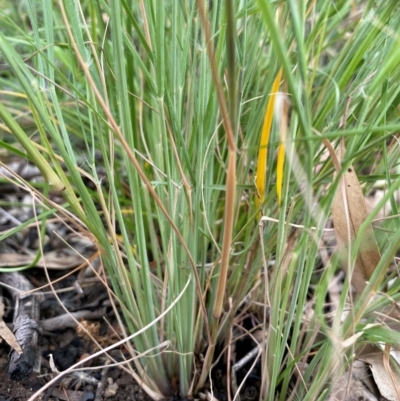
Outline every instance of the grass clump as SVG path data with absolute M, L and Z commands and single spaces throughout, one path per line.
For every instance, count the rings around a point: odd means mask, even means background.
M 230 350 L 242 331 L 240 321 L 252 315 L 253 330 L 262 329 L 261 399 L 327 399 L 330 387 L 353 358 L 359 342 L 344 347 L 345 340 L 364 328 L 360 321 L 372 318 L 367 291 L 351 305 L 352 314 L 340 321 L 351 288 L 347 277 L 333 318 L 327 312 L 328 289 L 339 268 L 324 241 L 334 194 L 333 165 L 322 140 L 346 139 L 346 162 L 354 164 L 367 195 L 383 180 L 387 194 L 370 215 L 375 217 L 385 201 L 391 204 L 391 214 L 397 214 L 396 193 L 399 186 L 398 165 L 399 147 L 394 135 L 399 129 L 398 2 L 344 1 L 275 2 L 271 1 L 142 1 L 114 0 L 69 1 L 31 0 L 19 3 L 3 0 L 0 35 L 2 147 L 37 164 L 49 186 L 35 195 L 57 215 L 65 215 L 94 240 L 101 251 L 101 259 L 120 304 L 127 335 L 151 325 L 133 340 L 136 350 L 144 355 L 134 363 L 147 392 L 157 398 L 173 395 L 192 396 L 203 387 L 220 352 Z M 379 241 L 383 257 L 376 274 L 381 274 L 393 260 L 400 231 L 396 219 L 380 223 L 386 230 Z M 259 144 L 264 120 L 274 115 L 266 143 Z M 46 194 L 60 190 L 67 204 L 55 206 Z M 265 192 L 255 182 L 255 172 L 265 170 Z M 274 80 L 281 92 L 267 109 Z M 371 328 L 363 332 L 362 342 L 380 335 Z M 157 348 L 167 339 L 167 352 Z M 173 304 L 173 310 L 156 321 Z M 275 81 L 280 68 L 283 77 Z M 395 288 L 389 294 L 397 300 Z

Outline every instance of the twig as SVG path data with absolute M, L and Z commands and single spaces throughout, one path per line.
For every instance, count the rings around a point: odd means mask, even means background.
M 107 309 L 103 308 L 95 311 L 83 310 L 67 314 L 67 313 L 61 315 L 56 317 L 44 320 L 39 321 L 38 323 L 41 329 L 48 331 L 62 330 L 68 328 L 74 328 L 78 326 L 77 321 L 81 319 L 88 319 L 88 320 L 101 318 L 101 317 L 106 315 L 106 310 Z
M 23 353 L 19 354 L 12 349 L 10 357 L 9 375 L 10 379 L 16 381 L 21 381 L 29 378 L 32 373 L 38 353 L 37 346 L 40 330 L 38 323 L 39 317 L 39 306 L 38 293 L 24 294 L 24 292 L 32 289 L 33 287 L 29 281 L 21 274 L 16 272 L 6 273 L 0 275 L 0 281 L 7 284 L 15 304 L 14 321 L 14 325 L 13 332 L 22 349 Z

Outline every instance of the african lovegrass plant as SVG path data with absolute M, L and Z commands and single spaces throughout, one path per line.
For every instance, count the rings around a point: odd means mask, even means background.
M 134 363 L 147 393 L 159 398 L 177 393 L 190 397 L 202 388 L 221 349 L 243 331 L 238 322 L 249 313 L 266 334 L 263 342 L 261 399 L 326 399 L 329 389 L 353 357 L 355 343 L 348 349 L 340 342 L 354 334 L 368 307 L 366 291 L 343 324 L 340 320 L 350 289 L 346 278 L 334 321 L 326 313 L 327 290 L 338 269 L 337 259 L 331 259 L 322 242 L 336 185 L 331 187 L 333 168 L 321 139 L 348 138 L 346 160 L 371 175 L 365 178 L 367 195 L 377 180 L 385 180 L 389 190 L 384 197 L 397 215 L 395 194 L 400 182 L 399 177 L 392 174 L 398 163 L 399 145 L 390 138 L 400 129 L 398 109 L 398 8 L 396 0 L 376 5 L 371 1 L 293 1 L 245 0 L 229 1 L 29 0 L 19 3 L 3 0 L 0 35 L 2 147 L 38 164 L 50 187 L 43 192 L 43 202 L 60 214 L 65 208 L 99 247 L 103 264 L 119 301 L 126 334 L 133 333 L 155 320 L 181 295 L 174 309 L 133 341 L 138 353 L 147 353 Z M 383 258 L 376 274 L 382 274 L 393 258 L 400 233 L 398 223 L 388 220 L 385 229 L 397 232 L 381 239 Z M 50 190 L 61 191 L 67 204 L 57 207 L 44 196 Z M 266 172 L 262 187 L 255 179 L 255 172 Z M 157 347 L 167 339 L 169 346 L 163 353 Z M 271 94 L 273 83 L 284 95 Z M 378 214 L 383 200 L 371 216 Z M 93 192 L 83 178 L 92 182 Z M 37 217 L 45 220 L 48 211 Z

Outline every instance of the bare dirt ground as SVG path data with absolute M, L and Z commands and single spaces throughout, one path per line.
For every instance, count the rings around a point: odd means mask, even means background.
M 101 401 L 105 400 L 126 401 L 150 401 L 150 399 L 134 381 L 128 373 L 118 368 L 106 368 L 102 370 L 94 370 L 66 375 L 59 383 L 45 391 L 35 400 L 40 401 Z M 34 372 L 28 379 L 19 382 L 10 380 L 8 373 L 9 359 L 9 347 L 2 345 L 0 349 L 0 401 L 26 401 L 47 382 L 50 378 L 54 377 L 54 373 L 43 373 L 50 370 L 45 356 L 48 352 L 48 348 L 43 345 L 41 360 L 43 364 L 40 374 Z M 66 367 L 75 362 L 92 348 L 89 342 L 74 335 L 72 329 L 55 335 L 51 339 L 41 342 L 51 344 L 55 364 L 61 368 Z M 64 347 L 58 347 L 63 342 Z

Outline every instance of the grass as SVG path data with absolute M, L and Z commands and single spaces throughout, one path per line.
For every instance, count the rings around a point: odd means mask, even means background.
M 375 312 L 392 301 L 375 286 L 374 277 L 365 292 L 349 304 L 349 277 L 345 281 L 335 316 L 327 314 L 327 289 L 341 267 L 322 242 L 334 196 L 333 165 L 322 139 L 336 143 L 339 137 L 346 138 L 345 164 L 353 163 L 368 196 L 383 179 L 385 195 L 370 214 L 373 220 L 386 202 L 390 202 L 392 216 L 398 215 L 396 198 L 400 183 L 398 162 L 400 149 L 396 136 L 399 129 L 399 9 L 397 1 L 291 1 L 193 1 L 70 1 L 30 0 L 23 2 L 2 0 L 0 43 L 1 146 L 5 154 L 22 156 L 39 167 L 47 183 L 38 191 L 28 182 L 22 183 L 46 208 L 37 218 L 44 221 L 50 217 L 67 218 L 97 243 L 106 272 L 119 302 L 127 336 L 149 325 L 148 329 L 132 339 L 137 352 L 144 354 L 134 364 L 147 392 L 158 399 L 177 393 L 190 397 L 202 389 L 222 348 L 230 352 L 242 329 L 240 322 L 250 315 L 263 332 L 261 400 L 323 400 L 362 344 L 379 340 L 393 342 L 388 330 L 363 329 L 362 325 L 376 320 Z M 397 217 L 380 222 L 381 234 L 377 234 L 382 255 L 375 277 L 384 276 L 398 249 L 400 231 Z M 281 68 L 280 92 L 266 114 L 272 84 Z M 265 118 L 274 115 L 267 141 L 259 148 Z M 57 206 L 48 199 L 53 190 L 63 194 L 66 204 Z M 265 183 L 255 186 L 255 171 L 265 170 Z M 344 341 L 359 331 L 363 336 L 348 347 Z M 387 294 L 398 300 L 398 282 Z M 167 339 L 170 345 L 163 353 L 157 347 Z M 10 236 L 23 227 L 1 234 L 0 240 Z M 350 307 L 351 313 L 342 321 L 342 312 Z M 279 220 L 264 220 L 260 226 L 260 215 Z M 84 181 L 88 179 L 96 190 L 90 190 Z M 156 320 L 173 304 L 173 310 Z M 346 128 L 340 121 L 346 116 Z

